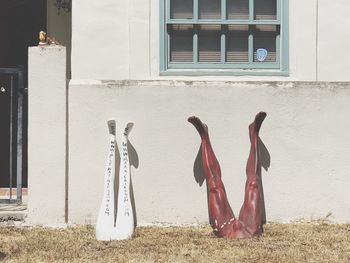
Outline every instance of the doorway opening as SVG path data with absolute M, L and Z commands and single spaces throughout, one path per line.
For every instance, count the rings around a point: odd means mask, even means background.
M 27 172 L 27 127 L 28 119 L 27 96 L 26 92 L 28 84 L 28 47 L 38 45 L 38 33 L 42 30 L 46 31 L 47 25 L 47 0 L 0 0 L 0 34 L 2 37 L 0 43 L 0 202 L 6 200 L 10 201 L 21 202 L 22 186 L 26 192 L 28 179 Z

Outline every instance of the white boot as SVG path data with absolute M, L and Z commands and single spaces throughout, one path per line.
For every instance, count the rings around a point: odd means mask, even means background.
M 108 154 L 106 167 L 104 179 L 104 186 L 103 197 L 100 209 L 97 220 L 96 227 L 96 236 L 97 240 L 106 241 L 110 241 L 113 228 L 114 228 L 115 218 L 114 186 L 115 172 L 115 158 L 116 136 L 116 124 L 114 120 L 109 120 L 108 124 L 110 139 L 109 149 Z
M 128 136 L 134 124 L 130 122 L 126 126 L 122 137 L 121 146 L 121 158 L 119 176 L 118 204 L 117 209 L 117 217 L 115 226 L 112 232 L 111 238 L 114 240 L 118 240 L 127 239 L 131 237 L 134 232 L 134 222 L 133 209 L 130 196 L 130 179 L 131 181 L 130 167 L 128 149 Z

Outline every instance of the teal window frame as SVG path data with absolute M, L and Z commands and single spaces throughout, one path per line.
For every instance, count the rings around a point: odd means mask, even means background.
M 198 19 L 198 4 L 199 0 L 193 0 L 193 19 L 170 19 L 170 0 L 160 0 L 160 75 L 246 75 L 289 76 L 289 0 L 277 0 L 277 16 L 276 20 L 254 20 L 254 0 L 249 0 L 249 19 L 245 20 L 227 19 L 227 15 L 222 15 L 222 19 Z M 221 40 L 221 62 L 209 63 L 198 62 L 198 34 L 193 33 L 193 50 L 194 62 L 188 63 L 170 62 L 169 57 L 169 35 L 167 31 L 167 26 L 172 24 L 184 24 L 197 25 L 201 24 L 220 25 L 276 25 L 280 26 L 280 33 L 276 38 L 276 62 L 253 62 L 253 44 L 254 42 L 253 35 L 250 31 L 248 40 L 249 62 L 233 63 L 228 63 L 223 60 L 225 46 L 225 41 Z M 222 14 L 226 14 L 226 0 L 221 0 L 221 4 Z

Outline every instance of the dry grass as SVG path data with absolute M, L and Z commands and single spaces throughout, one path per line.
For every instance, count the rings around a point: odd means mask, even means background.
M 91 226 L 70 228 L 61 230 L 38 228 L 18 228 L 0 227 L 0 261 L 9 262 L 204 262 L 208 263 L 221 262 L 350 262 L 350 225 L 310 224 L 304 224 L 271 224 L 266 226 L 265 233 L 262 237 L 249 240 L 227 240 L 215 238 L 209 227 L 188 228 L 172 227 L 165 228 L 155 227 L 141 227 L 137 229 L 133 239 L 125 241 L 101 242 L 95 241 L 94 230 Z

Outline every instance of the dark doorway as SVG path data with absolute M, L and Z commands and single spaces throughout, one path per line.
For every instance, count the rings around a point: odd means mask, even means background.
M 11 92 L 11 87 L 17 86 L 16 78 L 8 74 L 1 74 L 1 69 L 18 68 L 22 67 L 24 74 L 24 87 L 27 87 L 28 57 L 28 47 L 38 45 L 38 32 L 42 30 L 46 31 L 46 21 L 47 7 L 46 0 L 0 0 L 0 90 L 0 172 L 0 188 L 10 187 L 10 170 L 14 168 L 11 165 L 11 141 L 13 148 L 16 148 L 16 140 L 12 137 L 17 128 L 17 122 L 13 104 L 13 100 L 11 100 L 11 96 L 19 96 L 14 88 Z M 22 185 L 27 188 L 27 95 L 23 94 L 23 148 Z M 16 186 L 16 179 L 14 175 L 12 178 L 12 185 Z M 14 117 L 11 123 L 11 116 Z
M 0 129 L 0 187 L 9 187 L 11 163 L 10 159 L 11 153 L 11 148 L 10 146 L 12 142 L 11 133 L 12 135 L 10 122 L 11 122 L 11 87 L 12 76 L 6 75 L 0 75 L 0 122 L 1 120 Z

